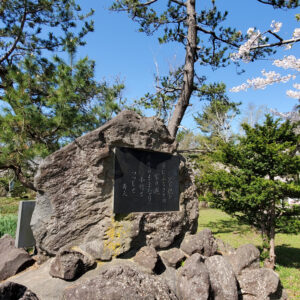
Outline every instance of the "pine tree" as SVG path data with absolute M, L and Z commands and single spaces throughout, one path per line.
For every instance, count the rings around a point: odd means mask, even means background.
M 201 178 L 201 182 L 210 186 L 210 191 L 204 199 L 211 202 L 216 207 L 237 218 L 241 221 L 258 229 L 261 233 L 264 242 L 263 247 L 265 252 L 268 251 L 269 255 L 268 259 L 271 267 L 275 268 L 275 233 L 282 231 L 293 233 L 299 232 L 300 226 L 300 206 L 289 206 L 285 198 L 300 198 L 300 192 L 299 178 L 300 168 L 299 144 L 300 138 L 295 132 L 296 124 L 292 124 L 288 121 L 281 123 L 279 119 L 275 120 L 268 115 L 263 125 L 256 124 L 254 128 L 244 123 L 245 136 L 240 137 L 238 143 L 231 143 L 223 145 L 215 157 L 219 163 Z
M 94 63 L 87 59 L 79 60 L 73 68 L 57 57 L 53 62 L 38 60 L 31 56 L 9 70 L 8 76 L 15 83 L 10 87 L 6 89 L 2 99 L 6 105 L 0 115 L 0 169 L 9 169 L 14 171 L 18 180 L 28 187 L 35 189 L 31 180 L 37 166 L 37 158 L 46 156 L 77 137 L 99 126 L 110 119 L 112 115 L 120 110 L 118 99 L 123 88 L 123 84 L 116 84 L 111 87 L 106 83 L 97 83 L 94 79 Z
M 86 58 L 74 62 L 74 57 L 77 47 L 85 44 L 84 38 L 86 34 L 93 30 L 93 21 L 87 20 L 93 13 L 82 14 L 80 6 L 73 0 L 7 0 L 1 2 L 0 7 L 0 170 L 12 170 L 16 179 L 26 187 L 35 190 L 32 178 L 38 165 L 38 159 L 47 155 L 86 132 L 102 124 L 119 111 L 122 104 L 120 100 L 123 84 L 116 82 L 112 87 L 106 82 L 99 83 L 94 80 L 94 62 Z M 53 51 L 68 53 L 71 59 L 70 65 L 57 56 L 52 55 Z

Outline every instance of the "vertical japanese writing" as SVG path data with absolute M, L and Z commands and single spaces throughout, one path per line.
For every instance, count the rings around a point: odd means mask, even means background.
M 168 191 L 168 197 L 169 201 L 172 199 L 173 195 L 173 182 L 172 177 L 169 177 L 168 180 L 168 188 L 167 193 Z
M 158 195 L 160 194 L 159 187 L 159 175 L 160 174 L 156 173 L 154 175 L 154 187 L 153 194 Z
M 162 174 L 162 202 L 165 203 L 167 202 L 166 193 L 166 192 L 167 186 L 166 188 L 167 182 L 166 177 L 167 175 L 166 168 L 166 164 L 164 161 L 162 164 L 161 176 Z
M 143 176 L 142 175 L 139 179 L 139 193 L 140 197 L 144 197 L 145 184 L 145 180 Z
M 136 193 L 136 185 L 137 173 L 136 171 L 132 171 L 130 172 L 131 176 L 131 191 L 133 195 Z
M 114 202 L 114 213 L 141 212 L 151 212 L 174 211 L 178 211 L 179 204 L 178 171 L 179 160 L 169 154 L 146 151 L 122 147 L 116 149 L 115 163 Z
M 151 175 L 152 171 L 151 170 L 151 166 L 150 161 L 147 161 L 147 193 L 148 203 L 151 203 L 152 201 L 151 184 Z
M 127 197 L 128 196 L 127 191 L 127 184 L 125 183 L 123 183 L 122 188 L 122 197 Z

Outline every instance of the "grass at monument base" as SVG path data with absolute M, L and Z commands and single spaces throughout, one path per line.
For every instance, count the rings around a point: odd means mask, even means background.
M 261 247 L 261 238 L 259 234 L 249 226 L 245 225 L 241 225 L 234 219 L 222 211 L 208 208 L 208 209 L 200 208 L 198 231 L 204 228 L 210 228 L 215 236 L 230 244 L 231 246 L 236 247 L 240 246 L 244 244 L 251 243 L 258 247 Z M 290 299 L 300 299 L 300 232 L 298 235 L 278 234 L 275 237 L 277 261 L 276 270 L 279 274 L 284 287 L 288 292 Z M 17 220 L 18 206 L 20 198 L 10 198 L 0 197 L 0 237 L 6 233 L 15 236 Z
M 0 236 L 3 236 L 4 234 L 8 234 L 14 237 L 16 232 L 18 213 L 18 210 L 19 202 L 23 199 L 19 198 L 14 198 L 0 197 Z
M 215 237 L 219 238 L 234 247 L 240 246 L 244 244 L 251 243 L 260 248 L 262 243 L 260 234 L 249 226 L 239 224 L 238 221 L 220 210 L 207 208 L 201 208 L 199 214 L 198 232 L 204 228 L 210 228 L 212 231 Z M 282 282 L 283 286 L 287 291 L 290 299 L 300 299 L 300 233 L 296 235 L 286 234 L 277 234 L 275 239 L 277 260 L 276 265 L 276 271 L 279 275 Z

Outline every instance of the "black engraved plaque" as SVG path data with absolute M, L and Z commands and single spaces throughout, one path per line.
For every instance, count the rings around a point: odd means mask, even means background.
M 129 148 L 121 147 L 115 149 L 115 170 L 114 193 L 114 213 L 120 213 L 143 212 L 154 212 L 179 211 L 179 177 L 178 173 L 179 167 L 179 157 L 170 154 L 158 152 L 151 152 Z

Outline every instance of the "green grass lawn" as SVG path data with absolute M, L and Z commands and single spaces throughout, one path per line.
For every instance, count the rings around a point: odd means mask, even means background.
M 228 243 L 234 247 L 238 247 L 244 244 L 251 243 L 260 248 L 262 241 L 260 235 L 249 226 L 245 225 L 241 225 L 234 219 L 222 211 L 214 209 L 200 209 L 199 218 L 198 230 L 202 230 L 204 228 L 210 228 L 212 231 L 215 237 L 219 238 Z M 300 299 L 300 232 L 298 235 L 282 234 L 277 234 L 275 239 L 277 260 L 276 267 L 276 272 L 278 272 L 283 285 L 289 295 L 290 299 Z
M 1 216 L 9 214 L 17 214 L 18 210 L 19 202 L 23 199 L 19 198 L 13 198 L 0 197 L 0 214 Z
M 15 237 L 17 222 L 17 217 L 19 202 L 23 199 L 17 198 L 10 198 L 0 197 L 0 237 L 7 233 L 14 237 Z
M 15 237 L 17 224 L 17 215 L 10 214 L 8 215 L 0 215 L 0 237 L 4 235 L 4 234 L 8 234 L 12 236 L 13 237 Z

